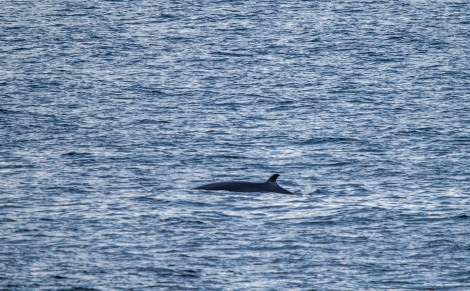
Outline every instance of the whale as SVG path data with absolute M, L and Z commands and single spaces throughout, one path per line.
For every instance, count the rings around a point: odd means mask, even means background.
M 193 189 L 198 189 L 214 191 L 220 191 L 243 192 L 271 192 L 285 194 L 293 194 L 293 193 L 279 186 L 276 181 L 280 174 L 274 174 L 265 182 L 256 183 L 256 182 L 233 181 L 212 183 L 196 187 Z

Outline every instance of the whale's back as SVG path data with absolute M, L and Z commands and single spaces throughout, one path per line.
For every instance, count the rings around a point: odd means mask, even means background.
M 211 190 L 229 191 L 236 192 L 269 192 L 262 186 L 266 183 L 241 182 L 237 181 L 233 181 L 231 182 L 220 182 L 203 185 L 196 188 L 194 189 Z

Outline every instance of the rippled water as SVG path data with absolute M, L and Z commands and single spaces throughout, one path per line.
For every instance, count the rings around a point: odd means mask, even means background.
M 470 290 L 470 6 L 467 1 L 370 1 L 366 2 L 290 1 L 89 1 L 50 1 L 4 1 L 0 3 L 0 137 L 0 288 L 8 290 L 70 290 L 219 289 L 324 290 L 431 289 Z M 203 183 L 230 180 L 265 181 L 272 173 L 280 173 L 279 184 L 296 194 L 211 192 L 191 189 Z

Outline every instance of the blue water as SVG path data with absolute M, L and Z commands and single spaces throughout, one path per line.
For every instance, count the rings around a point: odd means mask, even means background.
M 4 1 L 0 2 L 0 290 L 470 290 L 470 2 L 464 1 L 151 1 Z M 206 183 L 230 180 L 264 181 L 275 172 L 281 174 L 277 183 L 296 194 L 211 192 L 191 189 Z

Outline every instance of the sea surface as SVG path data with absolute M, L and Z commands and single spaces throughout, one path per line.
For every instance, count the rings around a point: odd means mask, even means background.
M 470 290 L 470 1 L 461 1 L 107 1 L 0 1 L 0 290 Z M 279 172 L 278 183 L 295 195 L 194 190 L 196 186 L 212 182 L 236 180 L 262 182 Z

